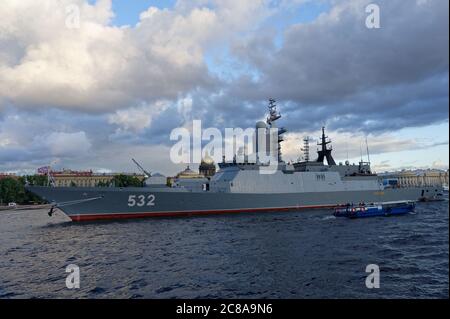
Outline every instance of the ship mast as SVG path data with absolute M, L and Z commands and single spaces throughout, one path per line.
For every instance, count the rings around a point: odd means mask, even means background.
M 275 122 L 279 119 L 281 118 L 281 114 L 278 112 L 276 102 L 273 98 L 269 99 L 269 115 L 266 121 L 270 128 L 277 128 Z M 284 140 L 283 136 L 282 135 L 288 131 L 284 128 L 279 128 L 278 131 L 278 139 L 277 143 L 278 147 L 277 146 L 278 155 L 277 153 L 278 161 L 279 162 L 283 162 L 282 157 L 281 148 L 281 144 Z M 269 139 L 270 141 L 270 136 Z
M 317 144 L 319 145 L 317 146 L 321 146 L 321 150 L 318 151 L 318 157 L 317 162 L 321 162 L 323 163 L 325 159 L 326 158 L 328 165 L 336 165 L 336 163 L 333 158 L 331 152 L 332 154 L 332 147 L 327 147 L 327 145 L 331 143 L 331 140 L 325 134 L 325 127 L 322 127 L 322 133 L 321 142 Z
M 366 145 L 367 155 L 368 163 L 370 166 L 371 161 L 370 160 L 370 156 L 368 142 L 367 135 L 365 139 Z
M 272 123 L 281 118 L 281 115 L 277 110 L 276 102 L 273 98 L 269 99 L 269 107 L 268 105 L 269 111 L 269 115 L 267 119 L 267 123 L 268 125 L 272 125 Z
M 303 139 L 303 144 L 304 144 L 302 149 L 300 150 L 303 152 L 304 156 L 304 160 L 305 162 L 309 162 L 310 160 L 310 148 L 309 141 L 310 143 L 310 138 L 311 137 L 307 136 Z

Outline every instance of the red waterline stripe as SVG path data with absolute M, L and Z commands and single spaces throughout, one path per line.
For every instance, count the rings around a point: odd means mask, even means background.
M 302 209 L 313 209 L 334 208 L 342 206 L 340 205 L 313 205 L 311 206 L 299 206 L 289 207 L 267 208 L 232 209 L 222 210 L 211 210 L 189 211 L 179 211 L 157 212 L 128 213 L 97 214 L 90 214 L 69 216 L 74 222 L 91 221 L 102 220 L 125 219 L 145 218 L 152 217 L 170 217 L 193 216 L 207 215 L 230 214 L 242 213 L 265 212 L 269 212 L 292 211 Z

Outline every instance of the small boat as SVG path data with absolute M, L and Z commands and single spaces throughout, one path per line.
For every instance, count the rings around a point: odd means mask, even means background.
M 349 204 L 343 207 L 339 207 L 335 209 L 334 216 L 338 217 L 359 218 L 382 216 L 401 215 L 409 213 L 414 211 L 415 207 L 415 202 L 411 201 L 399 201 L 397 202 L 388 202 L 376 204 L 367 204 L 362 203 L 357 205 L 353 205 Z
M 444 194 L 442 193 L 437 193 L 436 195 L 429 197 L 425 197 L 419 198 L 419 202 L 440 202 L 445 201 Z

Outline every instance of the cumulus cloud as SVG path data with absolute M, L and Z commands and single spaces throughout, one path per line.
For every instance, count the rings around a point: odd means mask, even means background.
M 39 139 L 42 139 L 41 144 L 48 148 L 52 156 L 59 157 L 65 157 L 82 156 L 86 154 L 89 150 L 91 148 L 91 144 L 86 136 L 85 132 L 66 133 L 64 132 L 51 132 L 48 136 L 44 137 L 39 137 Z M 39 143 L 39 141 L 35 141 L 35 143 Z
M 108 121 L 110 124 L 114 124 L 118 126 L 117 132 L 126 131 L 131 131 L 135 133 L 139 133 L 150 126 L 153 118 L 166 109 L 169 105 L 167 102 L 159 101 L 149 105 L 142 105 L 142 106 L 119 110 L 112 114 L 108 115 Z
M 68 159 L 81 160 L 90 155 L 93 142 L 86 132 L 79 129 L 87 129 L 93 134 L 95 133 L 88 123 L 77 125 L 77 120 L 73 121 L 71 114 L 56 114 L 58 112 L 38 114 L 40 113 L 29 114 L 12 110 L 2 118 L 0 118 L 0 168 L 17 168 L 21 167 L 26 168 L 32 166 L 47 164 L 55 160 L 59 160 L 63 161 Z M 51 118 L 53 121 L 47 121 Z
M 436 161 L 433 161 L 432 166 L 431 164 L 431 168 L 436 169 L 443 170 L 447 170 L 448 168 L 448 163 L 446 163 L 440 160 Z
M 84 0 L 39 1 L 27 0 L 22 1 L 4 0 L 0 9 L 0 46 L 2 50 L 0 57 L 0 95 L 20 107 L 50 107 L 77 109 L 87 112 L 109 111 L 145 101 L 149 102 L 170 98 L 175 99 L 180 95 L 198 87 L 212 87 L 217 80 L 210 74 L 204 60 L 204 51 L 214 41 L 219 42 L 221 36 L 229 36 L 254 23 L 263 13 L 265 1 L 252 1 L 248 3 L 237 1 L 199 1 L 197 6 L 180 1 L 174 9 L 160 9 L 152 7 L 141 14 L 140 21 L 136 26 L 117 27 L 109 24 L 113 14 L 110 0 L 101 0 L 92 5 Z M 75 28 L 70 23 L 71 17 L 66 9 L 75 6 L 79 10 L 80 22 Z
M 305 103 L 321 103 L 340 100 L 350 95 L 373 88 L 412 82 L 446 72 L 448 68 L 448 2 L 436 0 L 430 0 L 423 4 L 403 1 L 378 1 L 383 18 L 381 29 L 367 29 L 365 25 L 366 14 L 364 9 L 371 1 L 365 0 L 356 1 L 341 1 L 327 13 L 320 16 L 313 23 L 293 25 L 285 33 L 283 47 L 272 55 L 270 60 L 264 59 L 258 60 L 256 55 L 261 51 L 254 50 L 253 45 L 258 49 L 265 43 L 249 42 L 242 53 L 244 57 L 248 57 L 263 74 L 262 84 L 266 87 L 260 88 L 278 92 L 283 99 L 298 101 Z
M 126 153 L 109 165 L 101 159 L 122 150 L 144 155 L 148 150 L 157 164 L 167 165 L 163 150 L 170 146 L 169 135 L 173 127 L 188 126 L 193 119 L 201 119 L 204 127 L 253 127 L 255 122 L 265 118 L 267 97 L 278 99 L 283 116 L 281 124 L 297 137 L 316 132 L 325 124 L 336 138 L 337 157 L 346 158 L 342 153 L 347 147 L 359 156 L 360 135 L 370 134 L 373 153 L 429 147 L 414 139 L 396 139 L 392 132 L 403 128 L 425 126 L 448 121 L 448 2 L 437 0 L 420 1 L 384 0 L 376 1 L 381 9 L 381 29 L 368 30 L 365 26 L 367 0 L 321 0 L 327 10 L 305 22 L 283 24 L 280 20 L 288 10 L 292 19 L 294 10 L 307 10 L 310 0 L 283 1 L 199 0 L 189 1 L 179 0 L 173 7 L 164 9 L 151 7 L 141 13 L 138 24 L 119 27 L 112 24 L 113 11 L 110 0 L 89 1 L 85 0 L 20 0 L 3 0 L 0 9 L 0 161 L 0 167 L 31 167 L 60 156 L 69 165 L 107 169 L 116 168 L 128 161 Z M 76 5 L 80 13 L 79 28 L 67 27 L 68 7 Z M 298 157 L 299 143 L 286 142 L 285 155 Z M 161 150 L 152 153 L 150 146 Z
M 323 13 L 313 22 L 293 25 L 285 31 L 282 46 L 278 49 L 267 34 L 257 34 L 248 40 L 236 43 L 233 52 L 241 59 L 248 62 L 258 72 L 258 77 L 242 76 L 230 89 L 230 94 L 241 100 L 260 101 L 270 96 L 277 97 L 290 106 L 289 111 L 293 118 L 301 120 L 307 125 L 318 119 L 331 120 L 335 118 L 345 122 L 339 126 L 350 129 L 383 130 L 379 122 L 384 122 L 387 130 L 409 126 L 425 125 L 448 117 L 448 2 L 436 0 L 423 2 L 401 1 L 377 1 L 382 15 L 381 29 L 367 29 L 365 25 L 367 0 L 352 1 L 333 1 L 329 12 Z M 366 121 L 377 125 L 365 127 Z M 385 118 L 391 119 L 386 123 Z
M 126 47 L 118 52 L 123 36 L 123 30 L 107 26 L 111 13 L 109 1 L 99 1 L 94 7 L 82 1 L 45 1 L 39 2 L 26 0 L 20 2 L 7 0 L 3 2 L 0 11 L 3 18 L 0 23 L 0 47 L 7 48 L 0 61 L 0 95 L 8 99 L 17 106 L 34 106 L 77 107 L 87 110 L 102 106 L 103 104 L 125 99 L 122 93 L 107 84 L 113 82 L 121 61 L 127 53 Z M 71 4 L 80 8 L 80 28 L 69 28 L 66 24 L 67 15 L 66 10 Z

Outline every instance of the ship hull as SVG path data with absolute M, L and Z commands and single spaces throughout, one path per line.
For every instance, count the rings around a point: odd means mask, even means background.
M 293 193 L 277 194 L 256 194 L 200 192 L 166 191 L 149 188 L 89 188 L 67 187 L 56 188 L 42 187 L 28 187 L 29 190 L 46 200 L 58 204 L 58 208 L 74 221 L 86 221 L 154 217 L 168 217 L 217 214 L 295 211 L 305 209 L 332 209 L 346 204 L 363 202 L 368 203 L 408 200 L 416 201 L 424 197 L 431 198 L 438 195 L 442 190 L 434 187 L 386 189 L 382 191 L 358 191 Z

